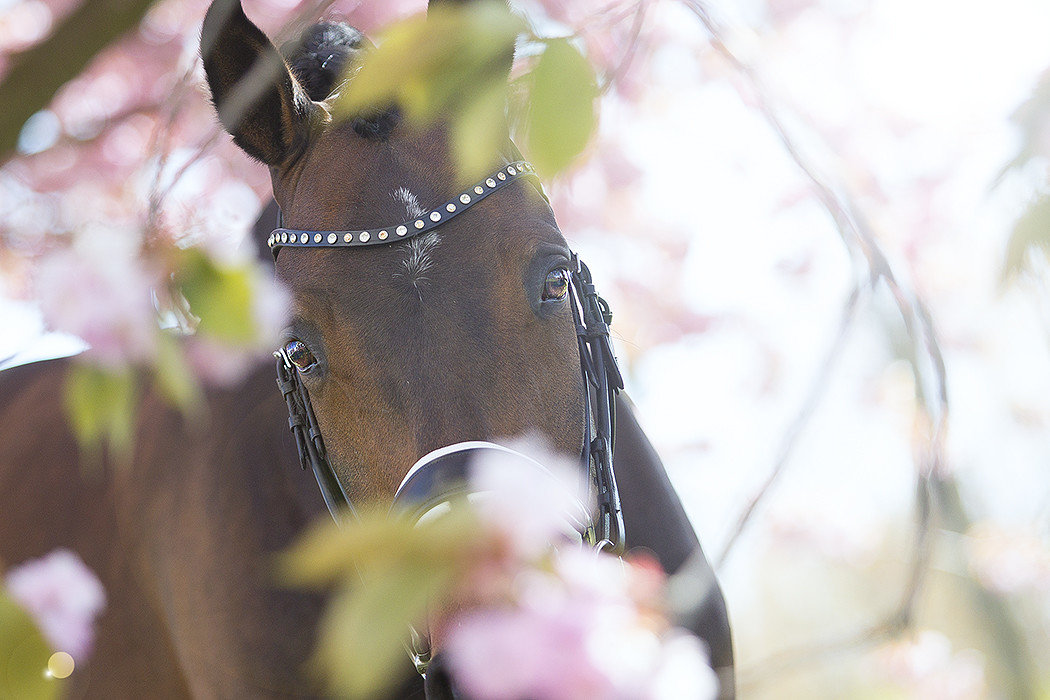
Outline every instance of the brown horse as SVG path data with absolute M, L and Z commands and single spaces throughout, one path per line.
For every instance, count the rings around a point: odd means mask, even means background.
M 0 489 L 0 561 L 18 562 L 63 545 L 76 551 L 99 573 L 110 595 L 93 658 L 74 674 L 74 697 L 269 697 L 320 694 L 318 682 L 303 673 L 324 599 L 273 585 L 271 557 L 325 510 L 310 473 L 300 471 L 284 402 L 274 385 L 272 367 L 262 367 L 235 390 L 209 392 L 206 427 L 190 426 L 159 397 L 147 395 L 137 417 L 137 441 L 128 466 L 83 465 L 59 403 L 66 359 L 11 369 L 0 375 Z M 579 454 L 583 437 L 582 385 L 575 330 L 565 301 L 548 293 L 548 278 L 568 263 L 568 250 L 548 205 L 521 179 L 430 233 L 409 240 L 355 250 L 285 248 L 275 261 L 276 273 L 294 293 L 294 317 L 288 337 L 340 483 L 353 501 L 389 501 L 409 465 L 433 449 L 466 440 L 497 440 L 537 432 L 566 454 Z M 286 62 L 235 2 L 217 0 L 209 11 L 202 38 L 206 72 L 220 116 L 238 144 L 269 167 L 286 227 L 340 231 L 403 220 L 456 194 L 458 182 L 441 125 L 422 133 L 402 127 L 396 109 L 341 123 L 332 122 L 325 102 L 340 67 L 365 40 L 346 25 L 319 25 Z M 708 643 L 727 698 L 733 695 L 733 653 L 723 598 L 676 494 L 626 400 L 617 399 L 616 467 L 629 546 L 651 549 L 669 572 L 695 571 L 696 608 L 687 623 Z M 274 67 L 278 78 L 236 119 L 231 118 L 235 87 L 258 63 Z M 423 693 L 406 658 L 406 682 L 395 698 Z M 506 153 L 493 153 L 494 169 L 514 158 L 508 137 Z M 449 695 L 449 689 L 428 681 L 428 696 Z M 269 226 L 256 239 L 264 245 Z

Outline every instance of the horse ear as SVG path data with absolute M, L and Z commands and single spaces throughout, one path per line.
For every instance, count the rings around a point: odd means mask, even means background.
M 239 0 L 214 0 L 207 13 L 202 28 L 201 53 L 208 82 L 220 121 L 241 148 L 250 155 L 268 165 L 276 167 L 285 163 L 305 146 L 309 135 L 311 121 L 319 107 L 312 102 L 295 79 L 280 54 L 264 33 L 246 17 Z

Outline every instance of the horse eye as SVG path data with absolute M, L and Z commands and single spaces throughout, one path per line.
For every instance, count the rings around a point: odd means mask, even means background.
M 565 298 L 568 292 L 569 284 L 569 274 L 567 269 L 563 268 L 558 268 L 548 273 L 545 280 L 542 296 L 542 300 L 560 300 Z
M 283 347 L 289 359 L 300 371 L 304 372 L 309 370 L 317 364 L 317 360 L 308 348 L 305 343 L 299 340 L 292 340 Z

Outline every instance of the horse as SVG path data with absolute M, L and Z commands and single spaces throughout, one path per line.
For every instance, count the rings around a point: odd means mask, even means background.
M 203 424 L 189 420 L 154 391 L 143 395 L 136 418 L 134 446 L 122 461 L 105 456 L 100 464 L 81 453 L 61 407 L 62 383 L 71 358 L 19 366 L 0 373 L 0 485 L 6 497 L 0 520 L 0 562 L 17 563 L 61 546 L 75 550 L 101 578 L 109 598 L 99 622 L 94 655 L 71 678 L 71 696 L 271 697 L 324 695 L 322 681 L 304 672 L 326 598 L 321 594 L 284 588 L 274 581 L 272 562 L 327 506 L 288 431 L 288 403 L 275 386 L 272 366 L 257 367 L 238 387 L 206 391 Z M 473 440 L 497 441 L 537 433 L 562 453 L 580 455 L 587 425 L 577 332 L 559 283 L 571 255 L 550 209 L 529 178 L 513 178 L 497 192 L 415 237 L 356 248 L 285 246 L 273 252 L 271 226 L 256 225 L 254 239 L 292 295 L 294 313 L 282 354 L 309 399 L 337 486 L 351 503 L 390 502 L 409 465 L 437 448 Z M 284 231 L 365 232 L 388 222 L 410 220 L 463 192 L 442 124 L 422 131 L 404 127 L 396 108 L 346 121 L 332 121 L 326 103 L 344 67 L 368 41 L 346 24 L 324 23 L 308 31 L 304 42 L 282 54 L 245 14 L 238 0 L 214 0 L 205 19 L 202 42 L 205 71 L 220 120 L 241 148 L 269 168 Z M 669 573 L 688 572 L 697 602 L 685 623 L 706 642 L 725 697 L 734 697 L 732 639 L 723 596 L 678 496 L 624 393 L 615 395 L 615 469 L 628 548 L 648 549 Z M 392 697 L 456 697 L 437 654 L 424 685 L 406 657 L 402 684 Z M 258 66 L 270 66 L 274 80 L 233 119 L 237 85 Z M 519 159 L 508 134 L 503 151 L 491 154 L 494 172 Z

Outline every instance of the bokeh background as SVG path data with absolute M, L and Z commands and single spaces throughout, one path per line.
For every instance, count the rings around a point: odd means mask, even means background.
M 994 4 L 940 0 L 536 0 L 518 5 L 543 33 L 576 34 L 603 78 L 599 132 L 575 170 L 548 185 L 562 230 L 589 265 L 615 313 L 614 331 L 629 390 L 720 575 L 735 631 L 742 697 L 1045 698 L 1050 691 L 1050 301 L 1044 252 L 1050 245 L 1050 217 L 1043 202 L 1050 148 L 1050 88 L 1040 82 L 1050 63 L 1050 6 L 1038 0 L 1007 0 Z M 267 172 L 235 149 L 213 119 L 196 51 L 206 0 L 160 0 L 26 123 L 15 151 L 0 167 L 0 355 L 6 366 L 83 347 L 68 331 L 87 332 L 55 309 L 73 304 L 67 289 L 57 301 L 53 261 L 69 251 L 111 261 L 108 282 L 82 294 L 78 318 L 121 306 L 134 266 L 120 266 L 146 235 L 199 244 L 229 259 L 253 256 L 245 234 L 270 196 Z M 421 1 L 244 0 L 249 16 L 272 35 L 286 38 L 317 17 L 343 17 L 367 32 L 423 9 Z M 76 0 L 0 0 L 0 89 L 19 52 L 39 44 L 82 7 Z

